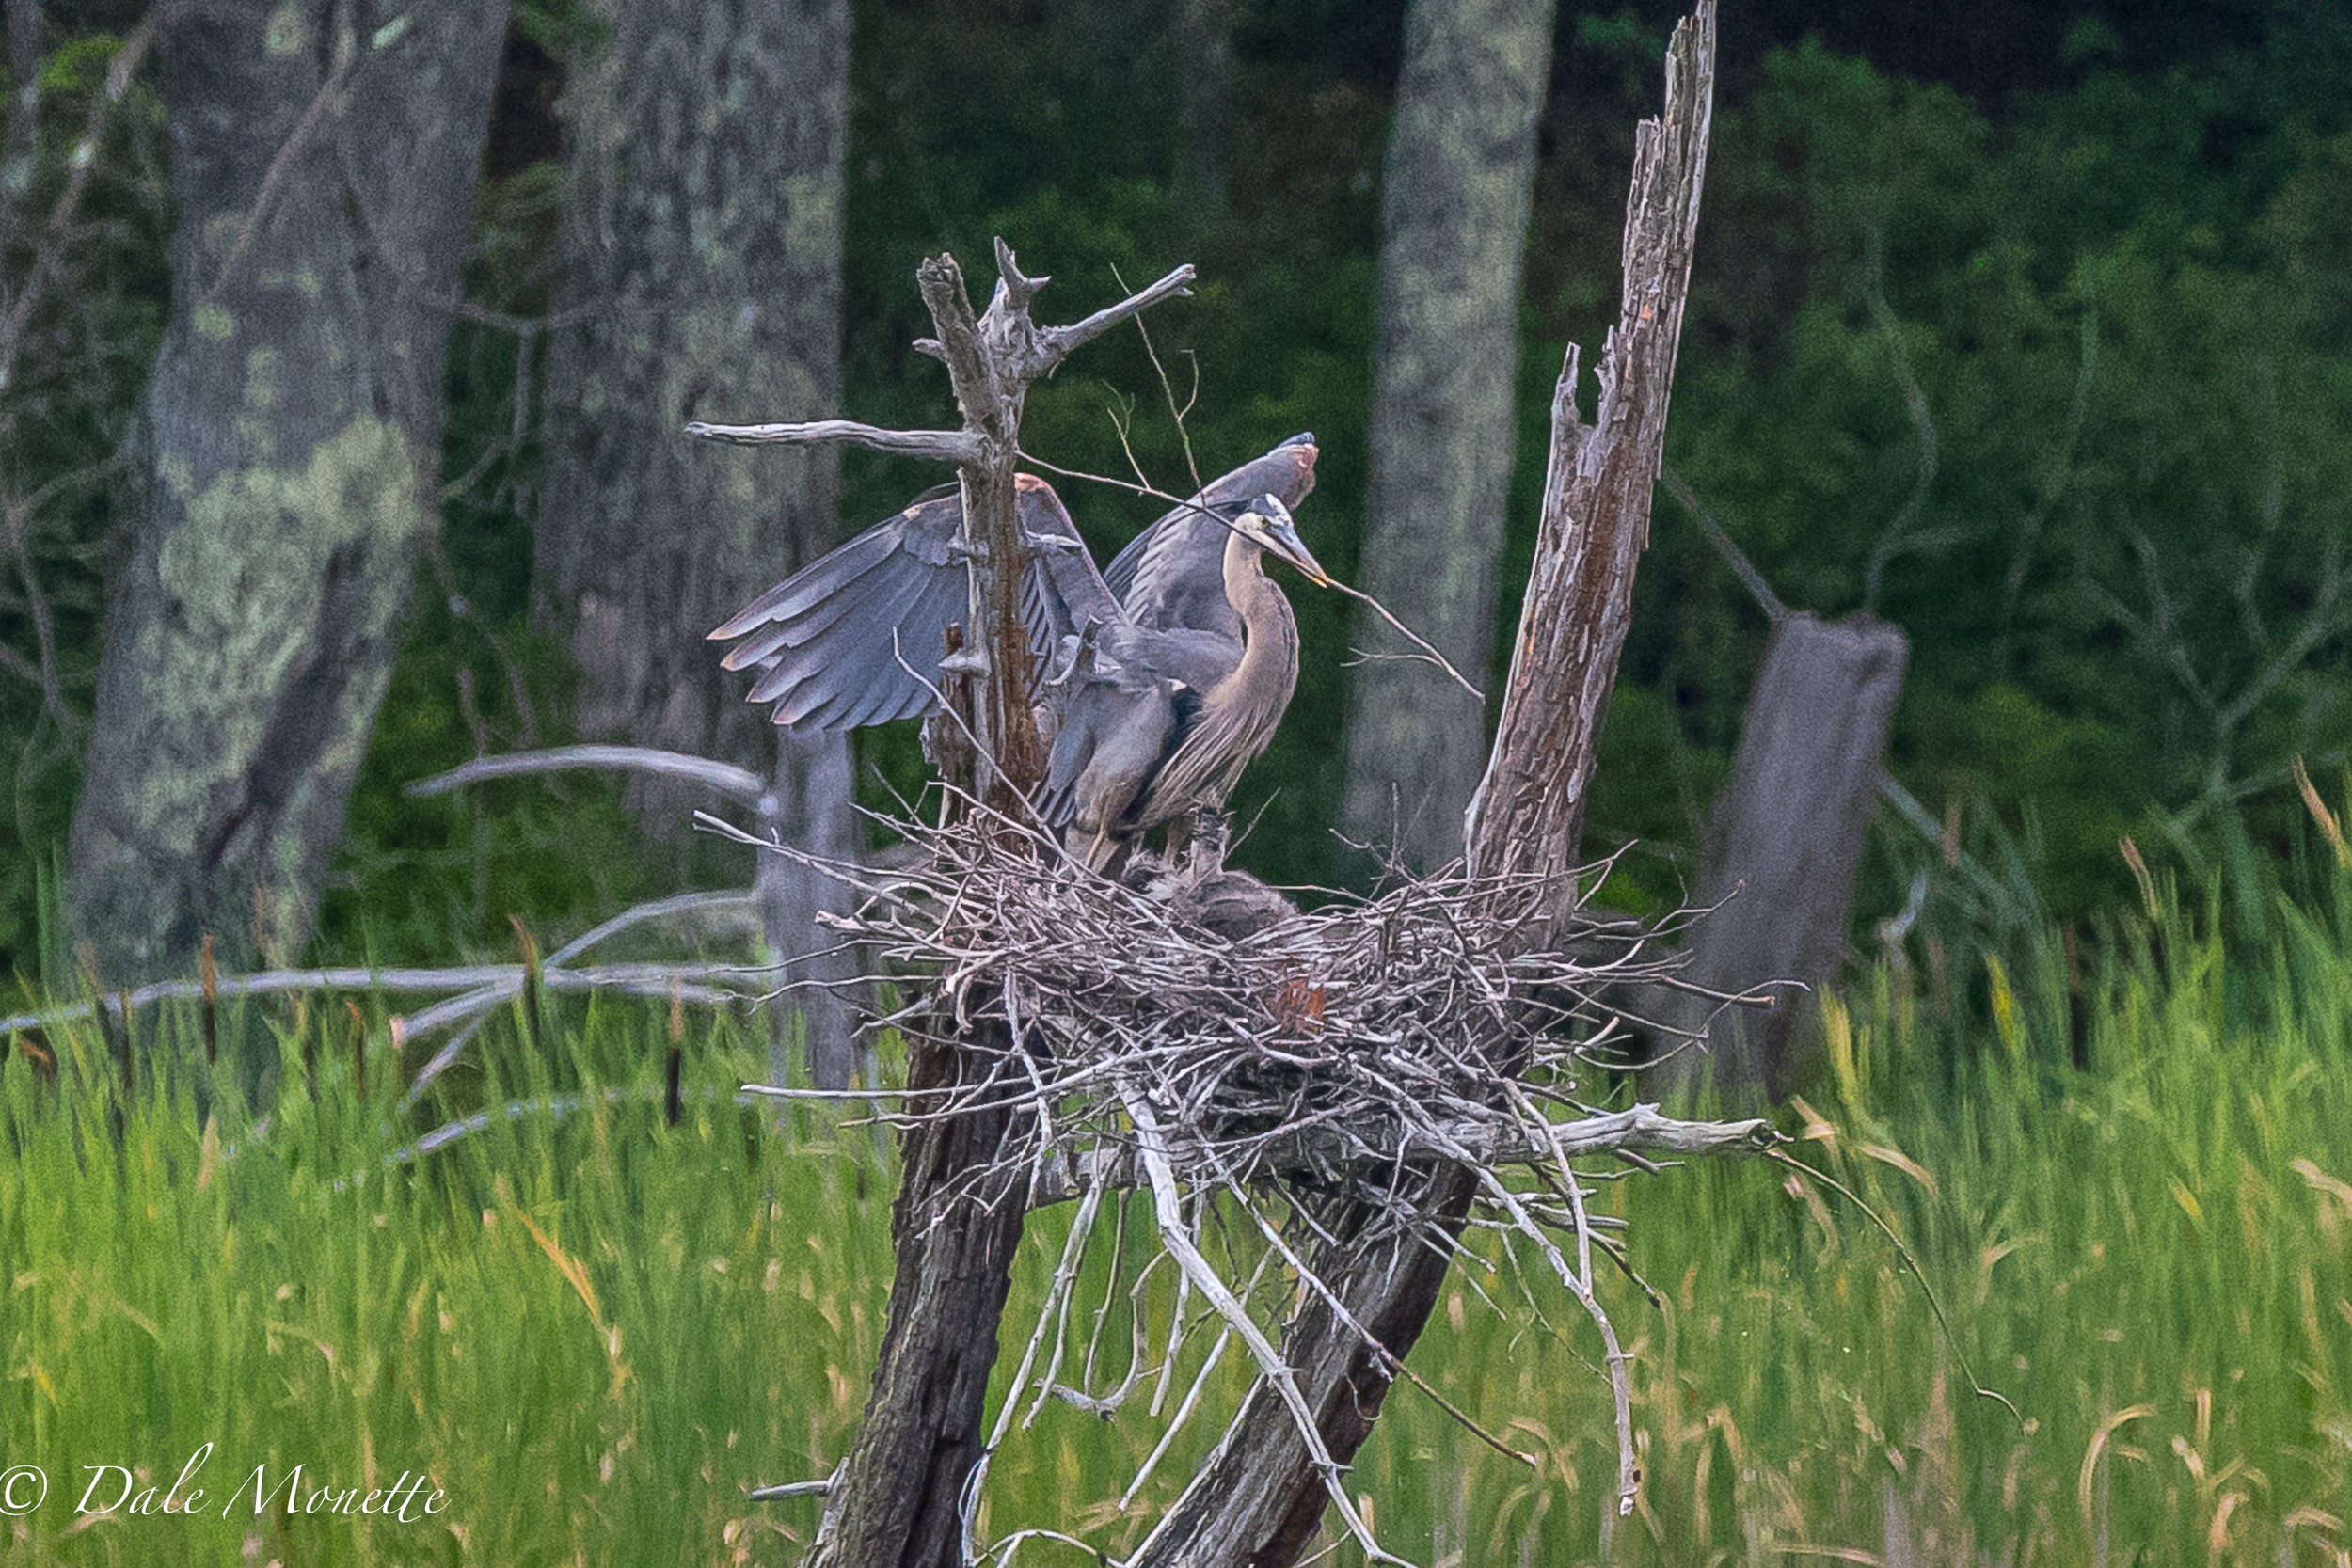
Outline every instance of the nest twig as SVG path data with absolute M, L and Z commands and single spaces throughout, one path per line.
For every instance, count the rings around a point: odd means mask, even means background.
M 1077 1198 L 1077 1218 L 988 1449 L 1008 1437 L 1014 1410 L 1058 1397 L 1103 1416 L 1151 1382 L 1157 1415 L 1190 1325 L 1180 1302 L 1156 1379 L 1144 1377 L 1139 1336 L 1124 1381 L 1107 1396 L 1060 1385 L 1073 1291 L 1109 1189 L 1144 1188 L 1177 1291 L 1218 1333 L 1143 1469 L 1147 1474 L 1197 1406 L 1209 1369 L 1237 1341 L 1291 1411 L 1342 1518 L 1370 1559 L 1391 1561 L 1347 1495 L 1277 1341 L 1285 1303 L 1305 1292 L 1339 1300 L 1307 1262 L 1306 1236 L 1343 1199 L 1362 1246 L 1401 1240 L 1448 1246 L 1439 1216 L 1415 1208 L 1410 1169 L 1444 1160 L 1472 1167 L 1495 1227 L 1528 1246 L 1597 1323 L 1614 1400 L 1623 1500 L 1635 1483 L 1626 1356 L 1594 1287 L 1595 1231 L 1578 1156 L 1700 1153 L 1772 1142 L 1763 1122 L 1678 1122 L 1646 1105 L 1601 1113 L 1579 1090 L 1628 1026 L 1606 995 L 1621 988 L 1676 986 L 1673 956 L 1645 928 L 1616 924 L 1559 932 L 1555 891 L 1533 876 L 1396 878 L 1379 893 L 1299 911 L 1253 880 L 1216 867 L 1152 867 L 1115 882 L 1068 863 L 1046 836 L 973 802 L 955 822 L 897 822 L 922 853 L 887 879 L 771 845 L 862 890 L 853 913 L 820 917 L 881 963 L 934 980 L 932 1001 L 890 1016 L 911 1037 L 982 1053 L 984 1069 L 940 1091 L 900 1094 L 880 1118 L 902 1126 L 985 1111 L 1014 1113 L 993 1163 L 965 1178 L 1041 1205 Z M 966 1490 L 967 1557 L 985 1556 L 971 1534 L 986 1460 Z M 1211 1260 L 1204 1221 L 1227 1219 L 1224 1271 Z M 974 1044 L 979 1018 L 1002 1020 L 1010 1048 Z

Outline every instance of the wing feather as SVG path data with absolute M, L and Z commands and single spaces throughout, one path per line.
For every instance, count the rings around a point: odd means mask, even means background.
M 851 614 L 803 645 L 780 651 L 771 670 L 751 691 L 750 701 L 777 701 L 785 722 L 800 722 L 811 715 L 818 703 L 846 692 L 900 689 L 914 680 L 890 656 L 890 629 L 910 625 L 932 587 L 928 573 L 878 573 L 855 594 Z M 818 724 L 827 731 L 845 726 Z
M 729 670 L 756 672 L 749 700 L 774 704 L 774 721 L 824 733 L 917 716 L 936 706 L 929 681 L 946 655 L 945 626 L 968 617 L 968 578 L 954 546 L 963 525 L 960 488 L 948 483 L 927 492 L 902 511 L 771 588 L 711 634 L 714 640 L 736 641 L 722 661 Z M 1027 537 L 1049 544 L 1035 553 L 1023 586 L 1021 616 L 1042 680 L 1052 650 L 1082 625 L 1116 621 L 1119 608 L 1051 485 L 1024 474 L 1017 479 L 1021 523 Z

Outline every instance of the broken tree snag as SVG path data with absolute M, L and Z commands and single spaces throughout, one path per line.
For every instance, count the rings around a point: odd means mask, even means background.
M 999 279 L 987 310 L 975 318 L 961 268 L 951 254 L 925 261 L 917 269 L 917 284 L 939 335 L 917 345 L 944 361 L 976 451 L 959 462 L 967 541 L 973 548 L 971 615 L 985 667 L 979 670 L 979 798 L 1007 816 L 1024 813 L 1020 802 L 1044 775 L 1044 754 L 1031 710 L 1032 658 L 1020 609 L 1026 548 L 1018 528 L 1015 483 L 1020 420 L 1029 384 L 1052 371 L 1073 349 L 1161 299 L 1186 293 L 1195 271 L 1181 266 L 1149 288 L 1069 327 L 1039 328 L 1030 317 L 1030 303 L 1050 279 L 1024 276 L 1009 245 L 994 243 Z
M 1027 386 L 1004 360 L 984 358 L 981 322 L 974 315 L 961 269 L 952 256 L 944 254 L 919 264 L 917 285 L 933 319 L 953 388 L 977 455 L 959 464 L 965 532 L 972 563 L 967 626 L 978 629 L 977 693 L 979 797 L 1001 811 L 1017 811 L 1013 791 L 1028 791 L 1043 774 L 1043 752 L 1028 705 L 1032 660 L 1020 613 L 1020 589 L 1025 562 L 1018 524 L 1014 471 L 1020 415 Z M 989 310 L 1001 339 L 1003 313 L 1014 310 L 1025 323 L 1035 285 L 1009 286 L 1002 277 Z M 999 266 L 1013 277 L 1011 252 L 999 242 Z
M 1833 978 L 1846 957 L 1856 872 L 1881 782 L 1881 761 L 1907 659 L 1907 641 L 1899 628 L 1866 615 L 1833 624 L 1795 612 L 1776 621 L 1754 689 L 1731 776 L 1715 806 L 1699 881 L 1699 905 L 1711 911 L 1695 927 L 1695 953 L 1682 978 L 1718 995 L 1740 995 L 1780 980 L 1818 986 Z M 1717 1084 L 1728 1090 L 1782 1093 L 1806 993 L 1784 986 L 1767 1007 L 1712 1006 L 1686 992 L 1675 998 L 1686 1028 L 1705 1029 Z M 1662 1069 L 1676 1082 L 1692 1082 L 1702 1068 L 1697 1053 L 1683 1049 Z
M 1621 315 L 1603 350 L 1596 420 L 1586 428 L 1577 411 L 1578 354 L 1571 344 L 1554 399 L 1551 449 L 1534 560 L 1489 768 L 1470 809 L 1466 836 L 1471 866 L 1486 874 L 1524 870 L 1565 879 L 1576 863 L 1595 750 L 1628 626 L 1635 568 L 1647 539 L 1698 214 L 1711 112 L 1716 5 L 1707 0 L 1677 30 L 1668 58 L 1664 114 L 1639 126 L 1624 240 Z
M 1700 198 L 1713 85 L 1716 4 L 1704 0 L 1677 28 L 1668 56 L 1664 114 L 1640 127 L 1625 238 L 1623 310 L 1605 351 L 1597 420 L 1587 429 L 1575 417 L 1573 353 L 1556 402 L 1552 451 L 1536 559 L 1496 744 L 1467 825 L 1470 863 L 1475 875 L 1541 874 L 1558 879 L 1555 909 L 1564 913 L 1575 901 L 1573 876 L 1595 748 L 1629 620 L 1634 570 L 1646 538 Z M 1450 1263 L 1445 1242 L 1459 1234 L 1482 1177 L 1467 1165 L 1438 1164 L 1414 1199 L 1438 1234 L 1359 1240 L 1372 1217 L 1359 1210 L 1317 1215 L 1333 1239 L 1311 1249 L 1308 1264 L 1335 1288 L 1302 1304 L 1282 1346 L 1329 1458 L 1345 1465 L 1370 1433 L 1392 1377 L 1422 1329 Z M 1135 1568 L 1222 1562 L 1284 1568 L 1311 1542 L 1325 1511 L 1326 1481 L 1276 1391 L 1262 1378 L 1216 1456 L 1130 1561 Z M 1610 1519 L 1631 1509 L 1630 1452 L 1626 1453 Z
M 1012 1123 L 1013 1106 L 1000 1098 L 908 1127 L 902 1145 L 903 1181 L 892 1214 L 896 1264 L 878 1367 L 858 1439 L 829 1489 L 824 1520 L 809 1561 L 831 1568 L 952 1568 L 962 1560 L 962 1495 L 983 1450 L 981 1416 L 1014 1254 L 1022 1238 L 1027 1196 L 996 1161 Z M 1029 308 L 1047 279 L 1025 277 L 1002 240 L 997 241 L 998 283 L 987 310 L 975 315 L 959 263 L 946 254 L 920 263 L 916 280 L 938 334 L 916 346 L 946 365 L 964 425 L 956 433 L 893 433 L 841 421 L 786 426 L 697 427 L 695 435 L 748 444 L 836 440 L 953 460 L 961 484 L 970 587 L 965 631 L 936 677 L 949 704 L 934 731 L 948 767 L 968 756 L 975 777 L 948 782 L 982 811 L 1002 854 L 1025 855 L 1043 841 L 1025 832 L 1025 800 L 1044 775 L 1044 754 L 1030 705 L 1034 663 L 1020 604 L 1028 547 L 1017 524 L 1015 470 L 1025 389 L 1079 345 L 1156 301 L 1185 293 L 1194 269 L 1184 265 L 1144 291 L 1068 327 L 1038 328 Z M 962 1102 L 1019 1054 L 1004 1017 L 943 994 L 930 1028 L 913 1031 L 907 1085 L 914 1103 Z M 965 751 L 957 738 L 967 723 L 977 746 Z
M 893 1240 L 898 1259 L 874 1383 L 857 1437 L 826 1501 L 827 1525 L 808 1560 L 812 1568 L 955 1568 L 961 1560 L 961 1494 L 983 1451 L 981 1416 L 1009 1282 L 1009 1268 L 1023 1234 L 1027 1200 L 1019 1179 L 998 1168 L 995 1158 L 1011 1118 L 1009 1108 L 924 1122 L 903 1140 L 901 1186 L 893 1209 Z M 972 1050 L 917 1050 L 909 1060 L 909 1094 L 966 1089 L 987 1076 L 991 1049 L 1001 1054 L 1010 1040 L 999 1021 L 976 1022 Z

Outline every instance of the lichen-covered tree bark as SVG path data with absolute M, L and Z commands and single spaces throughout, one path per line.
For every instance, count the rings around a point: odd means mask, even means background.
M 161 43 L 179 226 L 171 255 L 174 303 L 147 399 L 141 490 L 109 585 L 93 736 L 72 836 L 71 917 L 109 985 L 188 967 L 207 933 L 229 958 L 289 960 L 306 941 L 357 768 L 388 682 L 417 538 L 437 519 L 445 341 L 505 24 L 502 0 L 216 0 L 165 8 Z
M 1415 0 L 1407 14 L 1406 60 L 1384 179 L 1367 511 L 1360 583 L 1482 686 L 1487 667 L 1512 449 L 1517 315 L 1537 121 L 1549 77 L 1552 0 Z M 1351 673 L 1343 817 L 1349 835 L 1430 866 L 1460 854 L 1463 815 L 1485 760 L 1484 714 L 1429 662 L 1390 657 L 1363 663 Z M 1404 655 L 1407 646 L 1368 612 L 1358 621 L 1357 645 L 1375 654 Z
M 764 770 L 771 759 L 764 720 L 723 677 L 704 635 L 758 592 L 832 546 L 837 530 L 836 459 L 823 447 L 749 454 L 695 445 L 682 432 L 688 421 L 795 420 L 832 415 L 838 407 L 841 314 L 842 173 L 848 31 L 847 0 L 584 0 L 581 18 L 599 37 L 563 97 L 567 178 L 557 313 L 579 315 L 552 342 L 544 484 L 534 542 L 538 609 L 570 633 L 580 679 L 576 715 L 583 736 L 693 752 Z
M 567 178 L 557 314 L 573 318 L 553 341 L 533 587 L 540 614 L 569 633 L 580 681 L 575 716 L 583 738 L 625 740 L 771 769 L 798 846 L 837 859 L 853 851 L 851 770 L 845 738 L 776 736 L 718 665 L 705 634 L 767 586 L 831 547 L 838 529 L 836 459 L 827 448 L 753 453 L 694 446 L 682 432 L 689 420 L 817 419 L 838 408 L 840 380 L 842 193 L 849 22 L 846 0 L 585 0 L 599 42 L 578 64 L 563 102 Z M 757 876 L 770 940 L 799 978 L 842 979 L 848 959 L 809 958 L 825 946 L 812 921 L 840 890 L 804 866 L 766 856 Z M 835 992 L 815 987 L 793 995 L 818 1082 L 839 1087 L 850 1075 L 850 1022 Z M 644 790 L 649 824 L 685 824 L 689 800 L 658 784 Z

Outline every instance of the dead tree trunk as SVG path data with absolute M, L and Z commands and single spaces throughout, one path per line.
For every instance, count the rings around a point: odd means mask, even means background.
M 827 1525 L 808 1560 L 813 1568 L 953 1568 L 963 1560 L 961 1494 L 982 1452 L 984 1402 L 1015 1255 L 1025 1227 L 1025 1202 L 1015 1179 L 993 1166 L 1013 1114 L 1007 1108 L 924 1123 L 905 1135 L 892 1229 L 896 1264 L 876 1373 L 857 1438 L 828 1498 Z M 1035 286 L 1021 277 L 1000 244 L 1001 281 L 990 312 L 997 342 L 985 345 L 960 269 L 950 256 L 923 262 L 917 277 L 977 454 L 960 466 L 968 540 L 982 546 L 973 559 L 970 618 L 987 666 L 974 674 L 977 779 L 959 782 L 1009 812 L 1043 774 L 1043 754 L 1027 702 L 1030 656 L 1017 596 L 1025 563 L 1015 505 L 1014 461 L 1025 383 L 987 351 L 1002 342 L 1008 304 L 1025 325 Z M 963 1052 L 918 1044 L 908 1062 L 908 1092 L 950 1091 L 982 1080 L 1015 1044 L 1001 1020 L 980 1019 Z
M 566 174 L 557 309 L 566 322 L 551 337 L 546 478 L 533 540 L 536 612 L 570 635 L 580 680 L 576 701 L 580 737 L 687 752 L 764 770 L 771 758 L 765 725 L 720 675 L 703 634 L 764 586 L 831 549 L 838 534 L 836 456 L 826 447 L 771 455 L 757 467 L 715 462 L 678 433 L 688 420 L 820 418 L 839 406 L 843 175 L 849 19 L 845 0 L 782 6 L 704 0 L 584 0 L 580 20 L 598 40 L 576 63 L 563 99 Z
M 1713 87 L 1715 0 L 1704 0 L 1677 30 L 1668 57 L 1665 113 L 1640 127 L 1625 236 L 1622 315 L 1604 353 L 1596 420 L 1586 428 L 1575 409 L 1576 356 L 1572 350 L 1554 404 L 1552 449 L 1535 562 L 1493 754 L 1472 807 L 1467 836 L 1472 870 L 1557 877 L 1565 913 L 1596 746 L 1629 620 L 1635 566 L 1645 545 L 1701 192 Z M 1335 1240 L 1310 1258 L 1353 1320 L 1379 1343 L 1369 1344 L 1321 1297 L 1300 1309 L 1283 1348 L 1333 1460 L 1347 1464 L 1368 1434 L 1390 1385 L 1389 1357 L 1404 1358 L 1419 1336 L 1450 1264 L 1444 1252 L 1415 1240 L 1358 1247 L 1345 1216 L 1333 1216 Z M 1253 1389 L 1235 1431 L 1133 1560 L 1136 1568 L 1222 1562 L 1277 1568 L 1294 1561 L 1312 1538 L 1325 1508 L 1327 1489 L 1288 1414 L 1263 1380 Z M 1457 1235 L 1475 1186 L 1470 1171 L 1448 1164 L 1428 1175 L 1419 1206 Z M 1631 1509 L 1629 1476 L 1617 1508 Z
M 703 634 L 754 592 L 831 549 L 838 528 L 835 454 L 823 447 L 775 458 L 755 474 L 691 450 L 678 425 L 720 411 L 803 420 L 839 404 L 843 162 L 850 23 L 846 0 L 783 6 L 702 0 L 584 0 L 580 18 L 597 40 L 576 62 L 562 105 L 567 135 L 563 277 L 550 356 L 546 477 L 533 540 L 536 612 L 568 633 L 580 678 L 575 715 L 581 737 L 678 751 L 769 771 L 788 843 L 836 859 L 850 852 L 856 833 L 848 738 L 778 736 L 725 687 Z M 836 984 L 854 973 L 845 957 L 829 954 L 813 916 L 842 904 L 838 885 L 783 857 L 763 855 L 756 878 L 767 945 L 793 978 L 824 982 L 793 991 L 776 1007 L 773 1073 L 783 1082 L 787 1020 L 800 1018 L 811 1077 L 822 1087 L 847 1086 L 853 1060 L 851 1022 Z M 688 786 L 641 774 L 630 790 L 653 832 L 680 832 L 697 798 Z
M 902 1147 L 903 1180 L 892 1220 L 897 1259 L 878 1369 L 856 1443 L 828 1490 L 827 1514 L 810 1562 L 833 1568 L 952 1568 L 962 1561 L 962 1493 L 984 1447 L 980 1420 L 1013 1259 L 1025 1227 L 1025 1177 L 992 1166 L 1014 1114 L 1010 1108 L 928 1119 L 909 1131 Z M 960 472 L 971 576 L 968 652 L 952 660 L 950 689 L 970 678 L 977 775 L 970 792 L 991 809 L 1015 818 L 1043 772 L 1044 756 L 1030 706 L 1031 654 L 1020 599 L 1027 548 L 1018 523 L 1014 477 L 1025 389 L 1081 344 L 1159 300 L 1187 291 L 1190 266 L 1068 328 L 1039 329 L 1029 307 L 1046 279 L 1026 277 L 999 240 L 999 283 L 987 311 L 975 316 L 959 263 L 946 255 L 921 263 L 916 280 L 939 335 L 915 346 L 946 363 L 965 424 L 961 432 L 893 433 L 839 421 L 754 428 L 692 426 L 693 433 L 724 440 L 801 445 L 841 440 L 954 462 Z M 910 1096 L 979 1082 L 1014 1047 L 1002 1020 L 980 1018 L 961 1048 L 919 1045 L 908 1065 Z
M 1699 885 L 1699 903 L 1713 910 L 1697 927 L 1694 956 L 1683 977 L 1719 994 L 1740 994 L 1779 980 L 1819 986 L 1834 977 L 1845 958 L 1857 868 L 1881 783 L 1881 761 L 1908 653 L 1901 630 L 1866 615 L 1829 625 L 1806 613 L 1790 613 L 1776 621 L 1753 693 L 1731 777 L 1716 803 Z M 1764 1007 L 1734 1006 L 1689 1017 L 1703 1003 L 1685 997 L 1677 1006 L 1689 1027 L 1704 1025 L 1716 1083 L 1733 1091 L 1785 1093 L 1791 1047 L 1805 1011 L 1804 993 L 1788 988 Z M 1669 1059 L 1664 1074 L 1678 1083 L 1695 1080 L 1703 1060 L 1687 1050 Z

